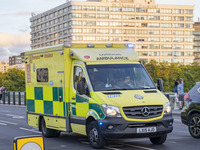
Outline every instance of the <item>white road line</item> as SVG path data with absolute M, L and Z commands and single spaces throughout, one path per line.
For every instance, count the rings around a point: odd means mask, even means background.
M 29 129 L 20 127 L 19 129 L 32 132 L 41 134 L 41 132 L 32 130 L 33 129 Z
M 17 125 L 19 125 L 17 123 L 9 122 L 1 120 L 0 121 L 1 122 L 8 124 Z
M 8 113 L 9 112 L 10 114 L 10 111 L 4 110 L 0 110 L 2 112 Z
M 0 123 L 0 125 L 2 125 L 6 126 L 8 124 Z
M 123 143 L 118 143 L 120 144 L 131 147 L 143 149 L 148 150 L 156 150 L 154 149 L 145 147 L 134 145 Z
M 89 142 L 86 142 L 82 141 L 81 143 L 89 145 Z
M 113 150 L 122 150 L 120 149 L 119 149 L 111 147 L 105 146 L 105 148 Z
M 10 116 L 15 119 L 24 119 L 26 117 L 17 115 L 10 114 L 6 114 L 6 116 Z

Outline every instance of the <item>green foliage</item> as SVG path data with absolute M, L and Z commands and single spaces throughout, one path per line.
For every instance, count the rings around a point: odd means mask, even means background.
M 153 60 L 148 63 L 144 64 L 145 67 L 149 73 L 155 83 L 156 83 L 158 78 L 160 78 L 163 80 L 164 88 L 164 92 L 173 92 L 174 85 L 175 81 L 178 81 L 180 77 L 181 78 L 182 78 L 184 82 L 184 92 L 188 92 L 196 83 L 196 82 L 200 82 L 200 64 L 196 62 L 190 65 L 185 65 L 177 63 L 171 63 L 163 62 L 159 63 L 154 60 Z
M 1 85 L 5 85 L 6 87 L 6 91 L 25 91 L 25 73 L 24 71 L 19 69 L 13 68 L 14 69 L 10 69 L 6 72 L 2 74 L 1 72 L 0 77 L 0 83 Z

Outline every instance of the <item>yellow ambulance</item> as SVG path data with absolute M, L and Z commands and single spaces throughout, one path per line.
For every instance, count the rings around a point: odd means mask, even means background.
M 137 138 L 142 137 L 148 137 L 153 144 L 161 144 L 165 142 L 168 133 L 172 132 L 173 128 L 173 121 L 170 104 L 168 100 L 161 91 L 163 87 L 161 78 L 158 81 L 158 90 L 142 64 L 140 63 L 133 44 L 66 44 L 33 50 L 25 53 L 26 75 L 27 122 L 31 126 L 38 127 L 44 137 L 56 137 L 60 135 L 60 132 L 72 132 L 88 136 L 90 144 L 94 148 L 102 148 L 106 144 L 106 140 L 117 138 L 122 138 L 133 137 Z

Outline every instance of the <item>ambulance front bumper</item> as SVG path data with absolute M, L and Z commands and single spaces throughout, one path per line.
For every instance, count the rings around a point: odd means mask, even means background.
M 139 122 L 127 121 L 122 118 L 114 118 L 108 117 L 103 120 L 100 120 L 98 121 L 99 125 L 102 135 L 105 139 L 124 138 L 133 138 L 150 137 L 154 137 L 159 136 L 172 132 L 173 128 L 173 119 L 171 115 L 169 116 L 165 116 L 161 119 L 155 121 L 147 122 Z

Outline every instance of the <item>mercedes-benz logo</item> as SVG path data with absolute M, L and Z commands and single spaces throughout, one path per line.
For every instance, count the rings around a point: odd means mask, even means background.
M 141 111 L 142 115 L 145 117 L 149 116 L 150 112 L 150 111 L 149 107 L 143 107 Z

